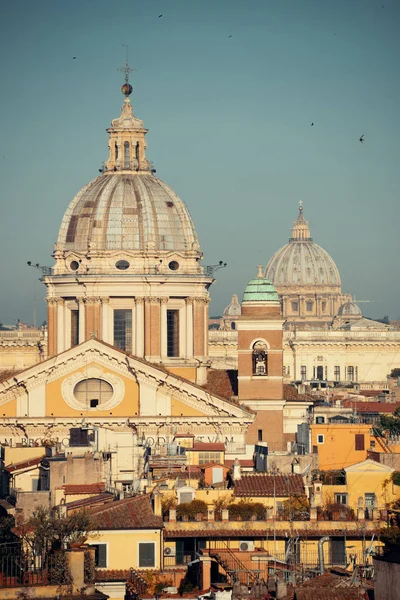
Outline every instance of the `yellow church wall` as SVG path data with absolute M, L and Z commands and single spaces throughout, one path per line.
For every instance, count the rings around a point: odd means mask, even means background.
M 4 446 L 5 456 L 4 462 L 6 466 L 13 463 L 13 464 L 32 459 L 44 456 L 46 452 L 46 448 L 42 446 L 34 447 L 20 447 Z
M 139 399 L 139 387 L 136 382 L 119 374 L 115 374 L 112 370 L 107 370 L 94 363 L 89 363 L 85 369 L 91 367 L 99 367 L 106 374 L 116 375 L 124 381 L 125 391 L 124 397 L 118 405 L 110 410 L 86 409 L 76 410 L 68 405 L 65 401 L 62 395 L 62 383 L 76 373 L 82 373 L 84 376 L 84 369 L 78 369 L 61 378 L 47 384 L 46 387 L 46 416 L 72 416 L 91 415 L 101 417 L 112 415 L 117 417 L 122 416 L 132 416 L 138 413 Z
M 176 399 L 172 398 L 171 403 L 171 416 L 179 416 L 183 415 L 188 417 L 195 416 L 204 416 L 204 413 L 194 408 L 187 405 Z
M 195 384 L 196 380 L 197 372 L 195 367 L 166 367 L 169 372 L 180 377 L 187 379 Z
M 0 406 L 0 416 L 5 417 L 16 417 L 16 407 L 17 409 L 16 400 L 14 399 Z
M 104 569 L 111 569 L 126 570 L 131 568 L 138 569 L 161 569 L 160 559 L 162 550 L 161 543 L 161 532 L 158 530 L 124 530 L 105 530 L 94 532 L 93 536 L 89 537 L 87 543 L 90 545 L 107 544 L 107 565 Z M 139 567 L 139 544 L 142 542 L 151 542 L 155 544 L 155 563 L 154 567 Z

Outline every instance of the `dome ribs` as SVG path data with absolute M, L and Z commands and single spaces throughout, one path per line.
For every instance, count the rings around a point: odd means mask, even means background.
M 145 173 L 134 173 L 108 172 L 99 176 L 79 192 L 66 211 L 61 226 L 57 242 L 60 250 L 69 251 L 85 252 L 89 249 L 100 251 L 149 251 L 180 252 L 191 251 L 200 252 L 197 236 L 191 216 L 186 206 L 168 186 L 151 174 Z

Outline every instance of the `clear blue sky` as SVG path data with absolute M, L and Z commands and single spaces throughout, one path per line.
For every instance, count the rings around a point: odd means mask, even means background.
M 148 126 L 148 155 L 159 175 L 186 202 L 192 214 L 205 256 L 204 265 L 227 260 L 229 268 L 219 271 L 217 283 L 211 288 L 213 314 L 220 313 L 234 291 L 241 295 L 248 280 L 255 275 L 257 263 L 266 264 L 273 253 L 286 242 L 301 198 L 314 240 L 331 253 L 341 273 L 343 289 L 375 303 L 360 305 L 367 316 L 400 318 L 399 237 L 399 110 L 400 2 L 394 0 L 15 0 L 1 3 L 0 188 L 2 208 L 0 226 L 0 322 L 9 323 L 18 318 L 32 322 L 35 271 L 26 266 L 26 260 L 52 265 L 51 254 L 63 213 L 79 189 L 96 175 L 107 154 L 106 126 L 120 113 L 122 76 L 116 69 L 124 63 L 124 43 L 129 45 L 130 62 L 138 69 L 132 78 L 134 111 Z M 45 319 L 44 289 L 37 281 L 38 321 Z M 366 143 L 357 141 L 362 133 Z

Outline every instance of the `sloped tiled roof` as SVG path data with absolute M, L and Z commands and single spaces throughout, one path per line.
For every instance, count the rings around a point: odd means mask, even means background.
M 299 474 L 279 474 L 275 475 L 262 473 L 263 474 L 243 474 L 240 480 L 235 481 L 235 485 L 234 489 L 236 497 L 250 497 L 254 496 L 261 497 L 274 497 L 287 497 L 293 494 L 304 494 L 305 490 L 302 476 Z
M 213 394 L 215 394 L 224 398 L 229 399 L 233 396 L 237 396 L 238 385 L 237 382 L 237 371 L 231 370 L 209 369 L 207 376 L 207 382 L 202 387 Z
M 65 495 L 69 495 L 92 494 L 99 494 L 105 492 L 105 485 L 103 481 L 99 483 L 85 484 L 68 484 L 61 486 L 61 489 L 64 489 Z
M 354 408 L 357 412 L 362 413 L 387 413 L 392 414 L 400 407 L 400 403 L 371 402 L 355 401 L 347 400 L 343 402 L 343 406 L 349 408 Z
M 154 515 L 150 502 L 150 498 L 147 494 L 126 499 L 108 503 L 102 506 L 91 509 L 89 514 L 93 517 L 93 527 L 98 530 L 111 530 L 144 529 L 161 529 L 163 524 L 162 517 Z
M 254 466 L 254 460 L 252 459 L 239 459 L 240 466 L 243 467 L 247 468 L 249 467 L 253 468 Z M 226 459 L 224 463 L 228 468 L 232 468 L 234 461 L 233 459 Z
M 45 455 L 27 460 L 26 460 L 15 463 L 10 464 L 5 467 L 5 470 L 9 472 L 10 473 L 25 469 L 31 467 L 38 466 L 42 460 L 45 456 Z
M 193 446 L 193 448 L 188 448 L 187 447 L 186 452 L 193 451 L 218 451 L 223 452 L 225 451 L 225 447 L 224 443 L 205 443 L 195 442 Z
M 103 504 L 107 502 L 113 501 L 114 497 L 112 493 L 105 492 L 95 496 L 91 496 L 78 500 L 73 501 L 65 504 L 66 510 L 72 510 L 80 508 L 92 506 L 98 504 Z

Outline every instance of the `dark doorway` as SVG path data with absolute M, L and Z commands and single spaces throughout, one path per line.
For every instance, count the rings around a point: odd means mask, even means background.
M 335 565 L 346 566 L 346 559 L 345 542 L 345 538 L 335 538 L 330 541 L 330 557 L 331 565 Z
M 324 379 L 323 370 L 323 366 L 317 366 L 317 379 L 321 381 Z

